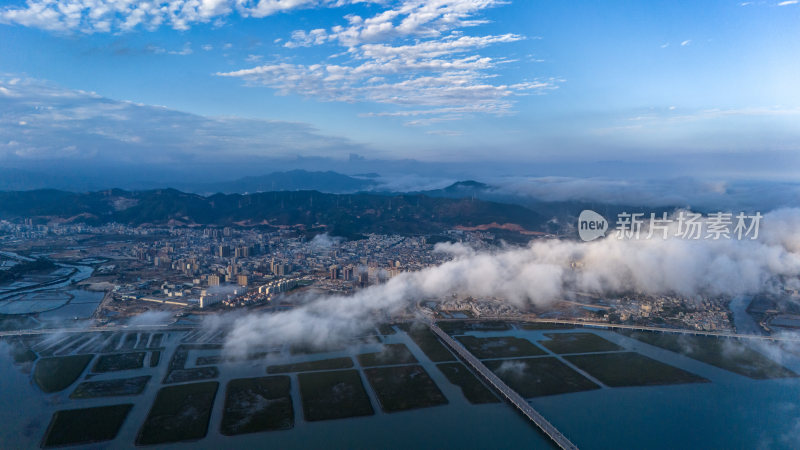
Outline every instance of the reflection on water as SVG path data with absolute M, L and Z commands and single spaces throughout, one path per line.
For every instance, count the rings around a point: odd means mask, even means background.
M 57 263 L 60 268 L 50 273 L 40 282 L 17 282 L 4 286 L 5 291 L 0 290 L 0 294 L 7 292 L 11 289 L 30 287 L 26 289 L 15 290 L 12 294 L 0 295 L 0 314 L 19 315 L 39 313 L 38 318 L 48 321 L 54 321 L 90 318 L 102 300 L 104 294 L 100 292 L 93 292 L 80 289 L 64 290 L 74 284 L 89 278 L 95 269 L 89 266 Z M 58 283 L 50 284 L 50 279 L 55 280 L 68 274 L 70 278 Z
M 59 320 L 86 319 L 90 318 L 101 302 L 104 296 L 104 292 L 97 292 L 78 289 L 67 291 L 73 298 L 65 305 L 57 309 L 39 314 L 39 318 L 43 320 Z
M 529 401 L 581 449 L 604 448 L 795 448 L 799 438 L 796 425 L 800 419 L 800 379 L 762 380 L 750 379 L 608 331 L 600 330 L 581 330 L 599 335 L 623 347 L 709 379 L 708 383 L 647 387 L 605 388 L 584 392 L 534 398 Z M 447 405 L 389 414 L 382 411 L 368 383 L 364 383 L 376 412 L 375 416 L 317 422 L 304 422 L 296 374 L 291 374 L 292 396 L 296 419 L 294 429 L 228 437 L 220 434 L 224 387 L 231 379 L 266 375 L 266 365 L 348 356 L 379 349 L 379 344 L 366 344 L 340 351 L 313 355 L 292 355 L 287 351 L 266 361 L 259 360 L 219 365 L 220 389 L 216 399 L 207 436 L 199 441 L 176 444 L 175 447 L 216 448 L 227 446 L 267 446 L 277 448 L 408 448 L 412 447 L 481 448 L 550 448 L 550 444 L 525 420 L 506 404 L 471 405 L 465 400 L 461 391 L 446 378 L 404 332 L 385 337 L 385 343 L 404 343 L 423 366 L 448 400 Z M 189 333 L 168 332 L 162 345 L 166 347 L 158 366 L 101 375 L 102 379 L 148 375 L 153 378 L 141 396 L 73 401 L 67 398 L 74 386 L 54 395 L 45 395 L 31 383 L 30 376 L 4 356 L 0 356 L 0 374 L 3 378 L 0 400 L 1 405 L 23 404 L 25 408 L 0 408 L 0 447 L 37 447 L 54 410 L 83 406 L 97 406 L 132 401 L 136 404 L 116 439 L 108 446 L 131 448 L 163 379 L 173 350 Z M 534 342 L 548 338 L 543 333 L 569 332 L 573 330 L 516 330 L 467 333 L 476 336 L 515 336 Z M 214 356 L 218 350 L 191 350 L 186 367 L 193 367 L 198 356 Z M 788 356 L 782 362 L 791 370 L 800 371 L 800 360 Z
M 733 319 L 736 331 L 741 334 L 746 334 L 761 335 L 765 333 L 747 311 L 748 307 L 752 301 L 752 296 L 738 296 L 731 300 L 729 307 L 733 314 Z
M 364 381 L 376 412 L 373 416 L 314 422 L 304 422 L 296 373 L 291 375 L 292 397 L 295 413 L 295 428 L 283 431 L 274 431 L 229 437 L 220 433 L 225 386 L 233 378 L 266 376 L 266 365 L 289 360 L 293 361 L 355 355 L 360 352 L 378 350 L 378 344 L 367 344 L 336 352 L 314 355 L 291 355 L 288 351 L 275 359 L 220 365 L 220 386 L 212 413 L 207 436 L 198 441 L 175 444 L 171 447 L 202 448 L 241 447 L 295 449 L 320 448 L 377 448 L 398 449 L 439 447 L 471 449 L 502 448 L 516 448 L 551 449 L 550 442 L 511 408 L 502 403 L 471 405 L 464 398 L 459 388 L 449 382 L 404 333 L 388 336 L 386 343 L 405 343 L 448 399 L 448 405 L 389 414 L 382 412 L 374 394 Z M 46 395 L 31 383 L 29 375 L 24 374 L 6 356 L 0 357 L 0 372 L 13 388 L 0 390 L 0 405 L 24 404 L 23 414 L 9 408 L 0 408 L 0 448 L 37 447 L 46 430 L 52 413 L 60 409 L 123 403 L 133 401 L 135 405 L 115 440 L 105 445 L 115 448 L 133 448 L 136 435 L 146 417 L 161 383 L 173 350 L 187 333 L 169 332 L 164 345 L 168 348 L 157 368 L 144 368 L 96 376 L 92 379 L 153 375 L 144 392 L 136 397 L 103 398 L 71 401 L 68 397 L 74 385 L 59 393 Z M 212 350 L 191 351 L 188 367 L 192 366 L 198 356 L 211 355 Z

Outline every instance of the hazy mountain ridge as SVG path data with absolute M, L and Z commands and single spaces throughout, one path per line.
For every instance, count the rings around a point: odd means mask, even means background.
M 514 224 L 523 230 L 571 235 L 574 231 L 574 224 L 581 210 L 591 209 L 606 217 L 612 226 L 620 212 L 671 213 L 677 206 L 651 208 L 584 201 L 545 201 L 508 193 L 494 186 L 473 180 L 455 182 L 445 188 L 405 193 L 375 190 L 348 194 L 323 193 L 316 190 L 296 190 L 204 195 L 171 189 L 132 191 L 117 189 L 80 193 L 48 189 L 41 190 L 0 192 L 0 218 L 31 217 L 41 224 L 54 221 L 96 224 L 115 222 L 131 225 L 226 225 L 319 228 L 346 236 L 369 232 L 408 234 L 437 233 L 449 228 L 487 229 L 503 236 L 520 234 L 503 225 Z M 283 186 L 309 184 L 324 184 L 324 180 L 336 180 L 340 186 L 375 185 L 371 180 L 362 180 L 333 172 L 308 172 L 299 170 L 241 179 L 256 183 L 271 179 L 288 181 Z M 320 175 L 320 179 L 303 181 L 306 175 Z
M 625 212 L 630 213 L 643 213 L 648 218 L 651 212 L 659 216 L 663 213 L 671 214 L 682 206 L 672 205 L 655 207 L 640 205 L 621 204 L 582 200 L 545 201 L 532 197 L 510 193 L 491 185 L 473 180 L 466 180 L 454 183 L 442 189 L 415 192 L 412 194 L 441 198 L 469 198 L 496 203 L 517 205 L 535 211 L 544 217 L 548 217 L 548 223 L 541 228 L 545 231 L 556 234 L 572 234 L 580 212 L 587 209 L 595 211 L 608 219 L 610 228 L 614 226 L 618 214 Z M 703 212 L 702 208 L 693 208 L 693 210 Z
M 311 190 L 334 193 L 349 193 L 372 189 L 378 184 L 371 176 L 355 177 L 332 171 L 312 171 L 300 169 L 270 172 L 263 175 L 248 176 L 220 181 L 187 181 L 186 177 L 175 176 L 173 181 L 158 181 L 159 179 L 170 180 L 170 174 L 151 174 L 150 178 L 137 177 L 136 183 L 115 172 L 99 171 L 94 176 L 74 175 L 67 173 L 53 173 L 52 170 L 38 171 L 10 168 L 0 168 L 0 190 L 15 191 L 54 189 L 73 192 L 83 192 L 122 188 L 132 190 L 159 189 L 174 188 L 183 191 L 203 194 L 224 193 L 246 193 L 276 191 Z
M 281 191 L 315 190 L 320 192 L 341 193 L 351 193 L 370 189 L 377 184 L 374 180 L 362 179 L 331 171 L 317 171 L 292 170 L 281 172 L 274 172 L 259 176 L 249 176 L 226 182 L 220 182 L 194 186 L 188 185 L 186 190 L 198 193 L 247 193 Z
M 418 194 L 381 195 L 368 193 L 348 194 L 328 194 L 315 191 L 281 191 L 250 194 L 217 194 L 206 197 L 173 189 L 143 191 L 110 190 L 85 193 L 74 193 L 52 190 L 0 192 L 0 216 L 6 219 L 28 217 L 39 223 L 58 222 L 84 222 L 92 225 L 113 222 L 136 226 L 145 224 L 162 225 L 228 225 L 318 228 L 325 229 L 333 234 L 348 235 L 366 232 L 407 234 L 434 233 L 459 226 L 472 227 L 494 223 L 501 224 L 512 223 L 530 231 L 540 231 L 547 219 L 536 212 L 522 206 L 465 198 L 459 199 L 427 196 Z

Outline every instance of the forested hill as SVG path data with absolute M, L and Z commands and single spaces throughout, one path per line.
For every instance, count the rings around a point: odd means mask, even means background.
M 110 190 L 86 193 L 76 193 L 54 190 L 43 190 L 0 192 L 0 219 L 30 218 L 36 223 L 83 223 L 95 225 L 113 222 L 129 225 L 168 225 L 181 226 L 204 225 L 237 226 L 292 226 L 304 228 L 324 228 L 333 234 L 346 235 L 371 232 L 393 234 L 437 233 L 445 229 L 461 227 L 468 229 L 491 229 L 501 224 L 504 228 L 520 231 L 540 231 L 546 219 L 533 210 L 521 206 L 467 198 L 432 197 L 420 194 L 381 195 L 368 193 L 348 194 L 328 194 L 315 191 L 286 191 L 249 194 L 217 194 L 205 197 L 172 189 L 143 191 Z

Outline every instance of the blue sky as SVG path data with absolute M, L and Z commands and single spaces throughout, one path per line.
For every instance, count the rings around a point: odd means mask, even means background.
M 231 158 L 244 155 L 275 159 L 297 155 L 344 158 L 353 151 L 377 159 L 411 158 L 428 161 L 485 161 L 566 166 L 571 162 L 616 161 L 654 166 L 670 161 L 678 174 L 690 166 L 695 175 L 796 179 L 800 141 L 800 4 L 793 1 L 614 1 L 384 0 L 185 0 L 143 3 L 124 0 L 31 0 L 6 3 L 0 10 L 0 160 L 10 164 L 65 158 L 136 161 L 148 158 L 166 163 L 195 159 Z M 158 115 L 158 124 L 142 125 Z

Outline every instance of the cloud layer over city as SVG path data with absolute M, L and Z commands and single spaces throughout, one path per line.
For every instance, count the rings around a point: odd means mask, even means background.
M 633 293 L 657 295 L 680 295 L 694 298 L 714 296 L 734 296 L 778 291 L 783 277 L 794 278 L 800 271 L 800 238 L 795 231 L 800 228 L 800 209 L 785 209 L 766 214 L 762 221 L 757 239 L 680 239 L 617 239 L 611 232 L 606 238 L 587 243 L 561 240 L 535 240 L 527 248 L 514 248 L 488 252 L 478 252 L 459 244 L 441 244 L 436 248 L 453 256 L 451 261 L 416 272 L 401 274 L 380 285 L 361 290 L 348 297 L 334 296 L 311 299 L 307 304 L 286 312 L 238 317 L 233 322 L 233 329 L 227 338 L 226 347 L 232 353 L 242 355 L 265 343 L 295 342 L 323 346 L 345 341 L 367 331 L 381 320 L 424 300 L 440 300 L 450 296 L 499 297 L 515 305 L 546 308 L 555 301 L 579 292 L 605 297 Z

